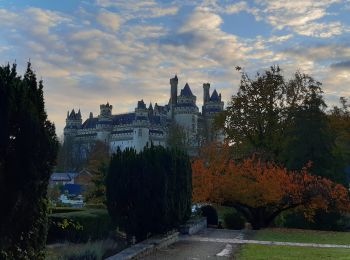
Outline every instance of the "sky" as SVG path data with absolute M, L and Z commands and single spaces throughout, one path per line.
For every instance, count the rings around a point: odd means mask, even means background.
M 62 136 L 67 110 L 80 109 L 85 120 L 91 111 L 96 117 L 99 112 L 99 105 L 108 102 L 113 105 L 113 114 L 133 111 L 138 100 L 164 105 L 168 102 L 170 93 L 169 79 L 177 74 L 179 78 L 179 90 L 188 82 L 197 99 L 197 106 L 202 106 L 202 83 L 211 82 L 211 90 L 218 89 L 226 103 L 239 87 L 240 74 L 234 68 L 240 66 L 253 77 L 256 73 L 274 65 L 279 65 L 288 79 L 298 70 L 312 76 L 322 83 L 327 103 L 331 106 L 342 96 L 350 97 L 350 0 L 252 0 L 248 1 L 208 0 L 85 0 L 81 1 L 71 0 L 50 1 L 44 0 L 0 0 L 0 65 L 16 62 L 21 73 L 25 71 L 26 63 L 30 60 L 37 76 L 43 80 L 46 106 L 49 119 L 55 123 L 57 134 Z

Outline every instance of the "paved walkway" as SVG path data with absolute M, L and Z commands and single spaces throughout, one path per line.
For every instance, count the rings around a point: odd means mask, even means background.
M 349 248 L 350 250 L 350 245 L 325 244 L 308 243 L 286 242 L 261 241 L 257 240 L 234 239 L 229 239 L 211 238 L 207 238 L 192 236 L 193 237 L 188 237 L 180 238 L 183 240 L 201 242 L 213 242 L 218 243 L 239 244 L 253 244 L 283 246 L 290 246 L 307 247 L 328 248 Z
M 194 236 L 181 236 L 179 241 L 171 245 L 166 248 L 159 250 L 155 253 L 143 259 L 152 260 L 189 260 L 216 259 L 220 259 L 227 258 L 233 255 L 239 245 L 235 244 L 231 244 L 226 242 L 226 240 L 235 239 L 241 240 L 245 238 L 244 234 L 240 231 L 230 230 L 210 229 L 211 228 L 203 230 Z M 203 240 L 208 239 L 208 242 Z M 222 238 L 222 241 L 217 240 Z M 215 240 L 215 243 L 212 242 Z
M 251 240 L 247 239 L 246 234 L 241 231 L 230 230 L 210 229 L 210 228 L 202 231 L 195 235 L 190 236 L 188 235 L 180 236 L 180 240 L 177 242 L 164 249 L 159 250 L 155 253 L 145 258 L 148 260 L 173 260 L 193 259 L 191 260 L 199 259 L 215 259 L 232 258 L 232 257 L 240 244 L 256 244 L 267 245 L 307 247 L 328 248 L 350 248 L 350 245 L 321 244 L 311 243 L 278 242 Z

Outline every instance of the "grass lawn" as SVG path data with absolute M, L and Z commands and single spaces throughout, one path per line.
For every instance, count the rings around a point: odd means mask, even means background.
M 238 255 L 238 260 L 262 260 L 297 259 L 313 260 L 324 259 L 350 259 L 350 249 L 334 248 L 317 248 L 301 247 L 279 246 L 253 245 L 244 245 L 241 249 Z
M 308 230 L 294 229 L 274 228 L 269 229 L 265 229 L 257 231 L 257 232 L 253 239 L 265 241 L 270 241 L 293 242 L 310 243 L 329 244 L 350 244 L 350 232 L 340 232 L 320 231 Z
M 252 259 L 295 259 L 302 258 L 306 260 L 313 259 L 350 259 L 350 249 L 336 248 L 320 248 L 304 247 L 282 246 L 255 245 L 252 244 L 248 245 L 243 245 L 237 256 L 239 260 Z M 334 232 L 293 229 L 286 229 L 272 228 L 270 229 L 265 229 L 257 231 L 255 235 L 252 239 L 266 241 L 296 242 L 307 243 L 334 244 L 350 244 L 350 233 L 346 232 Z

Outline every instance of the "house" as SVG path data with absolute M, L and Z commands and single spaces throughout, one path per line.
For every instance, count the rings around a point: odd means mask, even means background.
M 92 180 L 93 174 L 88 171 L 87 169 L 84 169 L 77 173 L 74 179 L 74 183 L 83 186 L 88 186 L 92 184 Z

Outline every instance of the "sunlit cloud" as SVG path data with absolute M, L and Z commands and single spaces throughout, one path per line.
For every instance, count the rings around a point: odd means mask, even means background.
M 338 94 L 350 96 L 349 85 L 350 38 L 349 23 L 336 13 L 346 8 L 349 3 L 335 0 L 325 1 L 297 0 L 292 2 L 259 0 L 234 2 L 210 0 L 204 1 L 155 1 L 98 0 L 80 2 L 74 11 L 36 6 L 19 5 L 15 7 L 6 5 L 6 1 L 0 2 L 0 64 L 16 61 L 23 72 L 26 62 L 30 59 L 38 76 L 44 79 L 46 105 L 49 116 L 56 124 L 58 133 L 62 134 L 67 110 L 80 107 L 84 118 L 91 112 L 98 114 L 99 104 L 109 101 L 114 107 L 114 114 L 133 110 L 138 100 L 143 99 L 147 102 L 166 104 L 169 100 L 169 79 L 177 73 L 179 77 L 179 87 L 183 87 L 187 81 L 197 97 L 197 105 L 201 106 L 202 84 L 208 82 L 221 93 L 226 102 L 237 89 L 240 75 L 234 67 L 239 65 L 252 74 L 278 63 L 288 76 L 298 69 L 310 74 L 323 82 L 326 95 L 333 103 Z

